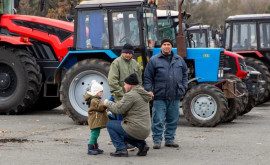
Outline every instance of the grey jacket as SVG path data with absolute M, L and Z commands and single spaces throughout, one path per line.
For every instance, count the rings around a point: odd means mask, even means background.
M 126 133 L 136 139 L 140 140 L 144 140 L 149 136 L 151 127 L 151 120 L 150 115 L 149 102 L 151 99 L 151 95 L 146 92 L 141 86 L 137 85 L 132 88 L 128 93 L 125 93 L 122 99 L 116 103 L 109 101 L 106 106 L 107 106 L 110 111 L 116 114 L 122 114 L 123 116 L 123 120 L 121 124 Z

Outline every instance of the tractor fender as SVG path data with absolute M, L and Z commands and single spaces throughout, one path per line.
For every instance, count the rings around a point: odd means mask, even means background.
M 58 66 L 54 74 L 54 84 L 62 82 L 61 81 L 61 77 L 63 68 L 69 69 L 70 68 L 79 61 L 81 61 L 78 59 L 96 58 L 100 58 L 96 56 L 98 55 L 96 54 L 101 54 L 103 55 L 99 57 L 103 59 L 105 58 L 111 61 L 114 59 L 118 57 L 113 51 L 109 50 L 85 50 L 83 51 L 69 51 L 65 57 Z
M 29 38 L 25 37 L 21 37 L 7 36 L 0 36 L 0 42 L 4 42 L 9 43 L 13 45 L 33 45 L 30 41 L 29 43 Z
M 245 57 L 245 54 L 252 54 L 256 56 L 257 57 L 259 57 L 260 58 L 265 56 L 258 51 L 236 51 L 236 53 L 241 55 Z

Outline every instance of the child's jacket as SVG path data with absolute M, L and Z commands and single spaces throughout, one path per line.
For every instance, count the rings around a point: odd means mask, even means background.
M 105 128 L 107 123 L 109 119 L 107 115 L 106 108 L 103 103 L 101 99 L 97 96 L 93 96 L 87 93 L 86 94 L 84 98 L 86 102 L 89 99 L 91 99 L 90 105 L 88 111 L 88 124 L 91 130 L 97 128 Z

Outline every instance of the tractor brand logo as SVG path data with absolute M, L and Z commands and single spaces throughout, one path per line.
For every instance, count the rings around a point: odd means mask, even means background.
M 209 58 L 210 56 L 210 54 L 203 54 L 204 59 L 205 58 Z

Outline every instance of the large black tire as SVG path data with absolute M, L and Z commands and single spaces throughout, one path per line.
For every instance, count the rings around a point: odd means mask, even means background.
M 191 88 L 186 94 L 183 99 L 182 103 L 182 107 L 185 118 L 193 125 L 195 126 L 206 127 L 213 127 L 223 121 L 224 115 L 228 113 L 228 103 L 226 98 L 221 90 L 215 86 L 210 84 L 200 84 Z
M 244 111 L 243 111 L 238 115 L 243 115 L 249 112 L 253 109 L 254 106 L 255 108 L 256 102 L 256 98 L 257 100 L 256 96 L 249 96 L 249 102 Z
M 261 73 L 262 75 L 262 80 L 266 81 L 265 82 L 264 88 L 265 90 L 264 94 L 259 97 L 258 104 L 261 104 L 269 100 L 270 90 L 270 73 L 268 69 L 263 62 L 262 62 L 257 59 L 250 57 L 245 57 L 245 61 L 247 66 L 247 69 L 253 71 L 257 71 Z
M 234 113 L 230 111 L 236 111 L 235 113 L 236 116 L 244 112 L 247 107 L 251 108 L 251 103 L 249 101 L 249 97 L 248 90 L 245 83 L 239 78 L 235 75 L 231 74 L 225 74 L 224 77 L 224 79 L 228 79 L 235 80 L 236 82 L 236 87 L 238 91 L 242 94 L 244 95 L 238 98 L 233 98 L 238 100 L 233 101 L 229 101 L 229 105 L 230 109 L 229 114 L 232 114 L 230 115 L 234 116 Z M 233 121 L 231 120 L 227 120 L 227 122 L 229 121 Z M 236 105 L 237 103 L 239 105 Z M 254 107 L 253 105 L 252 109 Z M 230 117 L 229 117 L 229 118 L 233 119 Z M 234 103 L 235 105 L 233 105 Z
M 107 82 L 107 78 L 109 70 L 110 63 L 101 59 L 87 59 L 77 63 L 68 70 L 63 79 L 61 84 L 60 91 L 60 99 L 64 108 L 64 109 L 68 116 L 72 118 L 76 123 L 81 124 L 87 124 L 88 114 L 88 107 L 84 99 L 85 92 L 91 89 L 91 81 L 95 79 L 96 81 L 101 83 L 104 89 L 103 98 L 110 98 L 110 89 Z
M 2 46 L 0 49 L 0 114 L 18 114 L 30 109 L 36 100 L 39 94 L 41 87 L 41 83 L 42 77 L 39 66 L 36 61 L 34 57 L 28 52 L 24 50 Z

